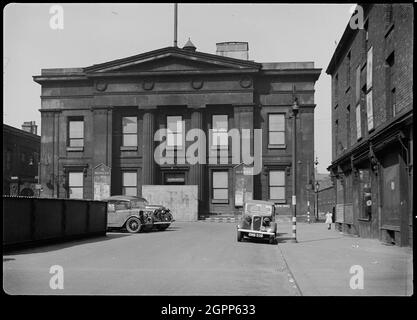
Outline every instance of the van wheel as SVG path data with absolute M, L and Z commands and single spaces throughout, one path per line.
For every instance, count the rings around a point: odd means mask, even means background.
M 237 234 L 237 241 L 240 242 L 242 241 L 243 237 L 243 236 L 242 232 L 238 231 Z
M 277 241 L 275 236 L 270 236 L 269 241 L 270 244 L 277 244 Z
M 128 219 L 126 223 L 126 228 L 129 233 L 136 233 L 140 231 L 142 225 L 139 219 L 135 217 L 132 217 Z

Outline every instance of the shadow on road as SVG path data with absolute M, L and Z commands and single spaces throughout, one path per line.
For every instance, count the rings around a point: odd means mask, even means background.
M 133 234 L 125 233 L 113 233 L 107 232 L 106 236 L 102 236 L 91 238 L 75 240 L 71 240 L 66 242 L 59 242 L 55 241 L 42 244 L 38 244 L 38 246 L 32 245 L 28 245 L 24 247 L 5 250 L 4 249 L 3 256 L 11 255 L 15 255 L 48 252 L 52 251 L 59 250 L 75 246 L 92 243 L 112 240 L 118 238 L 127 236 L 131 236 Z M 10 259 L 9 257 L 5 259 Z

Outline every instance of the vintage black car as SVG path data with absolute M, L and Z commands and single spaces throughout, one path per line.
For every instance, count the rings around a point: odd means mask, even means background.
M 125 229 L 131 233 L 135 233 L 155 228 L 159 230 L 166 230 L 174 220 L 170 210 L 160 205 L 150 205 L 146 199 L 139 197 L 119 195 L 120 196 L 112 196 L 102 201 L 108 202 L 108 221 L 107 225 L 108 229 Z
M 276 244 L 277 242 L 276 238 L 277 234 L 277 225 L 275 219 L 275 207 L 273 202 L 254 200 L 247 200 L 244 205 L 244 209 L 242 217 L 238 223 L 237 228 L 237 241 L 242 241 L 245 237 L 249 238 L 268 239 L 270 244 Z

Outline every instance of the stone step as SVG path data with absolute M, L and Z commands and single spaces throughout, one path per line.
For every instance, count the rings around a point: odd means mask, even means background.
M 215 216 L 208 216 L 203 218 L 203 221 L 207 222 L 228 223 L 235 223 L 239 220 L 233 215 L 217 215 Z
M 228 215 L 213 215 L 211 216 L 205 216 L 200 218 L 201 221 L 208 222 L 214 222 L 218 223 L 222 222 L 229 223 L 236 223 L 240 220 L 240 216 Z M 293 220 L 291 215 L 278 215 L 275 220 L 279 223 L 289 223 Z M 297 216 L 297 222 L 308 222 L 308 220 L 307 215 L 301 215 Z M 310 217 L 310 222 L 315 222 L 314 217 Z

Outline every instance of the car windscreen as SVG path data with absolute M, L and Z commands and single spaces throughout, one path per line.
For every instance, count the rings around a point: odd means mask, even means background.
M 139 200 L 140 199 L 136 200 L 131 200 L 131 207 L 134 208 L 139 208 L 144 207 L 147 203 L 147 201 L 143 199 Z
M 270 205 L 255 203 L 247 203 L 246 206 L 246 212 L 252 214 L 272 215 L 272 206 Z

